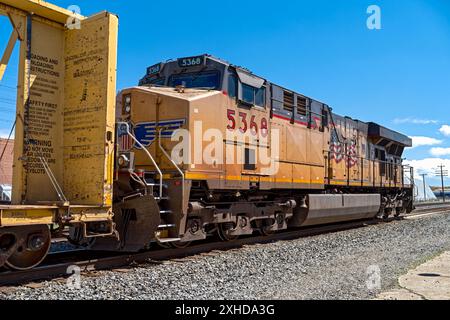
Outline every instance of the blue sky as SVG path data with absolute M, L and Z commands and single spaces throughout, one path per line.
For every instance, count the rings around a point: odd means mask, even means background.
M 450 0 L 356 0 L 334 1 L 329 0 L 303 1 L 228 1 L 219 3 L 208 1 L 161 1 L 53 0 L 52 2 L 63 7 L 75 4 L 79 6 L 82 14 L 89 15 L 102 10 L 112 11 L 120 16 L 118 89 L 135 85 L 143 75 L 147 66 L 166 59 L 205 53 L 209 53 L 245 67 L 270 80 L 325 102 L 334 108 L 335 112 L 366 121 L 374 121 L 414 137 L 416 146 L 405 154 L 421 170 L 430 169 L 443 161 L 450 168 L 450 126 L 450 82 Z M 14 93 L 9 87 L 15 87 L 15 68 L 10 68 L 0 87 L 0 134 L 4 135 L 12 123 Z M 382 30 L 369 30 L 366 26 L 368 5 L 378 5 L 381 9 Z M 7 20 L 0 19 L 0 48 L 4 47 L 9 31 Z

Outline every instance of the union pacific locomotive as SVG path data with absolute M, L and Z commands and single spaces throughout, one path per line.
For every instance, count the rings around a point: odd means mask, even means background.
M 72 129 L 62 128 L 64 140 L 80 146 L 64 146 L 63 169 L 80 168 L 86 175 L 73 171 L 54 174 L 55 165 L 49 165 L 45 155 L 39 154 L 39 140 L 23 137 L 25 149 L 16 149 L 17 155 L 35 150 L 42 165 L 42 172 L 23 171 L 29 158 L 22 156 L 16 157 L 15 166 L 20 183 L 15 196 L 29 197 L 0 208 L 0 266 L 21 270 L 30 269 L 42 262 L 48 252 L 52 236 L 65 236 L 74 244 L 97 250 L 133 252 L 147 249 L 156 243 L 163 246 L 186 247 L 192 242 L 217 235 L 222 241 L 231 241 L 242 235 L 260 234 L 265 235 L 291 228 L 381 217 L 398 216 L 413 211 L 413 169 L 402 164 L 402 153 L 413 144 L 408 137 L 372 122 L 364 122 L 335 114 L 328 105 L 273 83 L 245 69 L 208 55 L 201 55 L 156 64 L 150 67 L 137 86 L 123 90 L 117 95 L 115 136 L 108 110 L 115 109 L 107 93 L 114 91 L 113 82 L 95 83 L 94 74 L 86 73 L 85 84 L 67 74 L 66 81 L 73 89 L 67 99 L 81 108 L 60 114 L 70 118 L 76 111 L 106 113 L 106 122 L 98 126 L 80 116 L 69 121 L 64 121 L 64 125 L 74 124 Z M 87 101 L 99 102 L 98 92 L 87 96 L 86 82 L 97 86 L 105 98 L 107 108 L 86 108 Z M 43 192 L 31 187 L 44 185 L 51 182 L 60 201 L 40 201 Z M 94 138 L 100 141 L 95 146 L 88 143 Z M 78 131 L 83 137 L 72 137 Z
M 413 210 L 412 168 L 402 165 L 402 155 L 405 148 L 412 146 L 410 138 L 372 122 L 364 122 L 335 114 L 328 105 L 270 82 L 245 69 L 208 55 L 200 55 L 157 64 L 150 67 L 138 86 L 121 91 L 117 99 L 117 152 L 114 188 L 114 211 L 118 237 L 98 239 L 92 247 L 97 249 L 133 251 L 147 248 L 152 242 L 169 243 L 179 247 L 215 234 L 225 241 L 256 233 L 268 234 L 290 228 L 370 218 L 396 216 Z M 82 237 L 72 241 L 83 242 Z

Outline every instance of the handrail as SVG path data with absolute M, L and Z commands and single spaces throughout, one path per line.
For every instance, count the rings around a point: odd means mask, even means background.
M 391 164 L 395 166 L 401 166 L 406 168 L 408 167 L 412 168 L 411 165 L 406 164 L 392 163 L 388 161 L 384 161 L 377 159 L 370 159 L 366 157 L 362 157 L 358 155 L 352 155 L 348 153 L 342 152 L 336 152 L 328 150 L 323 150 L 324 153 L 330 154 L 341 155 L 343 156 L 356 158 L 360 160 L 364 160 L 371 161 L 378 163 Z
M 138 140 L 135 136 L 131 133 L 129 124 L 126 122 L 118 122 L 117 125 L 120 126 L 125 126 L 128 137 L 129 135 L 133 140 L 147 155 L 150 159 L 159 174 L 160 178 L 159 185 L 160 183 L 159 194 L 160 200 L 163 196 L 163 176 L 162 172 L 154 159 L 151 154 Z
M 52 171 L 48 164 L 47 160 L 44 157 L 40 156 L 39 158 L 44 169 L 46 173 L 60 200 L 67 204 L 68 202 L 67 198 L 66 198 L 62 189 Z
M 184 206 L 185 188 L 185 175 L 183 171 L 181 169 L 173 160 L 168 153 L 164 148 L 161 143 L 162 139 L 161 135 L 164 130 L 164 128 L 159 128 L 158 132 L 159 130 L 158 137 L 159 135 L 158 144 L 160 149 L 166 157 L 172 164 L 175 167 L 182 177 L 182 206 Z
M 369 163 L 381 165 L 391 165 L 397 170 L 401 168 L 402 178 L 403 183 L 402 184 L 403 186 L 408 185 L 404 183 L 404 179 L 405 173 L 409 172 L 409 178 L 413 181 L 410 183 L 410 187 L 414 185 L 413 172 L 413 167 L 410 165 L 406 164 L 392 163 L 388 161 L 384 161 L 377 159 L 369 159 L 365 157 L 362 157 L 358 155 L 352 155 L 348 153 L 344 152 L 336 152 L 329 150 L 323 150 L 324 155 L 329 159 L 331 159 L 331 155 L 340 155 L 348 158 L 352 157 L 357 159 L 361 162 L 368 161 Z M 373 166 L 374 172 L 375 170 L 375 166 Z M 391 180 L 393 179 L 388 179 Z

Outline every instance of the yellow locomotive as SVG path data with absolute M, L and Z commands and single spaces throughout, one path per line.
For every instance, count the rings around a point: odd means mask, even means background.
M 366 123 L 337 115 L 325 104 L 274 84 L 244 69 L 208 55 L 201 55 L 158 64 L 149 67 L 139 86 L 123 90 L 118 96 L 116 181 L 114 186 L 115 218 L 119 230 L 128 230 L 117 248 L 123 250 L 134 249 L 140 230 L 145 232 L 143 245 L 153 241 L 173 243 L 177 246 L 203 239 L 217 232 L 222 240 L 229 240 L 258 232 L 266 234 L 294 227 L 394 215 L 412 211 L 413 199 L 411 182 L 412 169 L 402 165 L 401 157 L 405 147 L 412 146 L 408 137 L 373 123 Z M 97 241 L 96 248 L 108 249 L 110 240 Z
M 118 18 L 105 12 L 87 18 L 46 3 L 26 0 L 0 0 L 0 14 L 8 15 L 13 29 L 6 53 L 11 51 L 16 41 L 20 42 L 19 74 L 12 200 L 11 205 L 0 205 L 0 267 L 23 270 L 35 267 L 47 256 L 52 237 L 66 237 L 73 243 L 94 249 L 131 252 L 149 248 L 153 242 L 181 247 L 216 234 L 224 241 L 255 233 L 266 234 L 297 227 L 402 214 L 413 210 L 412 168 L 402 165 L 402 152 L 412 144 L 408 137 L 373 123 L 366 123 L 337 115 L 325 104 L 272 83 L 242 68 L 208 55 L 183 58 L 150 66 L 138 86 L 123 90 L 116 96 L 116 61 Z

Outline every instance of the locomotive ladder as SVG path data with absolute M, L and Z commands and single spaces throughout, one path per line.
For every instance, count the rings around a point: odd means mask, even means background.
M 176 228 L 178 226 L 175 224 L 169 224 L 164 222 L 167 216 L 173 213 L 172 211 L 164 208 L 163 201 L 170 200 L 169 197 L 164 195 L 164 191 L 169 187 L 163 183 L 163 173 L 154 158 L 145 146 L 131 133 L 129 125 L 127 122 L 118 122 L 117 125 L 120 126 L 124 126 L 127 134 L 146 154 L 155 168 L 157 173 L 159 176 L 159 183 L 149 183 L 143 177 L 142 181 L 145 186 L 152 189 L 152 194 L 154 193 L 154 189 L 158 189 L 157 194 L 159 195 L 154 198 L 158 204 L 159 210 L 159 214 L 161 219 L 161 223 L 158 227 L 158 232 L 159 232 Z M 183 172 L 176 164 L 171 158 L 167 152 L 163 147 L 161 143 L 161 135 L 165 128 L 158 128 L 159 132 L 159 139 L 158 144 L 159 148 L 162 152 L 177 170 L 181 174 L 182 180 L 182 202 L 184 199 L 184 192 L 185 188 L 184 184 L 185 180 L 185 176 Z M 170 237 L 161 238 L 157 235 L 157 241 L 161 243 L 176 242 L 182 240 L 179 238 L 168 238 Z
M 181 183 L 181 201 L 182 205 L 184 204 L 185 190 L 185 175 L 183 171 L 173 160 L 165 149 L 162 144 L 162 133 L 167 128 L 161 127 L 157 127 L 158 139 L 158 146 L 163 154 L 176 169 L 180 175 L 182 180 Z M 182 239 L 178 238 L 179 237 L 173 238 L 159 238 L 158 236 L 158 241 L 162 243 L 172 242 L 176 242 Z M 177 226 L 175 222 L 174 224 L 170 224 L 160 225 L 159 228 L 161 230 L 166 230 L 175 229 Z M 160 214 L 168 215 L 172 214 L 172 210 L 160 210 Z M 166 200 L 169 200 L 168 196 Z

